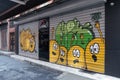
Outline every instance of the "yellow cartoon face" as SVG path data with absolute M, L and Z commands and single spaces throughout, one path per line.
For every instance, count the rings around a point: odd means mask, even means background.
M 59 47 L 58 43 L 54 40 L 51 40 L 50 43 L 50 62 L 52 62 L 56 63 L 58 59 L 59 53 Z
M 105 73 L 104 72 L 104 61 L 105 49 L 105 45 L 103 40 L 105 40 L 101 38 L 97 38 L 92 40 L 91 40 L 88 45 L 87 44 L 85 55 L 86 53 L 86 61 L 87 69 L 90 70 L 97 72 Z
M 68 65 L 74 67 L 80 68 L 84 68 L 84 49 L 79 46 L 73 46 L 73 48 L 72 46 L 68 52 Z
M 33 36 L 30 29 L 23 30 L 25 29 L 23 29 L 20 33 L 20 46 L 23 51 L 27 51 L 32 52 L 35 50 L 35 39 L 34 34 Z
M 59 60 L 58 58 L 57 64 L 59 64 L 66 65 L 67 63 L 67 49 L 65 47 L 61 46 L 60 49 L 59 56 Z

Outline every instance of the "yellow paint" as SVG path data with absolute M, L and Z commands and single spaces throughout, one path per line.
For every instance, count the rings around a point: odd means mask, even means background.
M 100 28 L 100 22 L 98 21 L 95 22 L 95 27 L 98 31 L 100 35 L 100 38 L 103 38 L 103 36 L 102 32 Z M 104 39 L 102 39 L 102 40 L 104 44 Z
M 50 62 L 56 63 L 58 59 L 59 55 L 59 47 L 58 43 L 54 40 L 50 40 L 50 46 L 49 44 L 50 50 Z
M 30 52 L 34 51 L 35 46 L 35 42 L 33 36 L 30 40 L 29 38 L 29 50 Z
M 105 53 L 105 44 L 103 42 L 104 39 L 100 38 L 96 38 L 92 40 L 91 40 L 87 46 L 86 49 L 85 53 L 86 59 L 86 61 L 87 69 L 93 71 L 97 72 L 104 73 L 104 63 L 105 55 L 104 57 Z
M 85 68 L 84 59 L 84 49 L 79 46 L 73 46 L 73 48 L 72 46 L 68 52 L 68 66 L 70 66 L 80 68 Z
M 35 49 L 35 39 L 33 35 L 31 33 L 30 29 L 25 30 L 23 29 L 20 33 L 20 46 L 22 50 L 27 51 L 33 52 Z
M 67 50 L 64 46 L 60 46 L 59 55 L 59 57 L 57 63 L 58 64 L 66 65 L 67 63 Z

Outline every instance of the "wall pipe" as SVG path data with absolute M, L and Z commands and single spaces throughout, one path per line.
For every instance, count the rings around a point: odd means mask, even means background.
M 18 25 L 26 23 L 32 21 L 44 18 L 45 17 L 47 17 L 59 14 L 74 10 L 86 7 L 91 5 L 95 5 L 96 4 L 106 2 L 103 0 L 72 0 L 67 2 L 62 4 L 58 4 L 58 5 L 44 10 L 40 12 L 39 13 L 39 14 L 34 15 L 36 16 L 32 16 L 28 18 L 18 21 L 14 21 L 14 24 Z

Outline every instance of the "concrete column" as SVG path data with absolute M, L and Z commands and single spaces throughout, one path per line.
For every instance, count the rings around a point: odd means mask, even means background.
M 1 27 L 0 29 L 0 50 L 1 48 Z
M 10 20 L 7 20 L 7 24 L 8 22 L 7 27 L 7 49 L 9 52 L 10 48 Z

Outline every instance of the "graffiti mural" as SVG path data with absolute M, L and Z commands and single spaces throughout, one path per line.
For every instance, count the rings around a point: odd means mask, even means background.
M 91 22 L 86 22 L 81 24 L 79 20 L 76 18 L 75 18 L 71 20 L 65 21 L 63 20 L 56 25 L 56 29 L 55 27 L 52 27 L 50 28 L 55 30 L 55 35 L 54 33 L 55 38 L 53 40 L 53 33 L 52 31 L 52 36 L 50 42 L 50 62 L 51 62 L 55 63 L 69 66 L 79 68 L 81 68 L 93 71 L 98 72 L 104 73 L 104 64 L 105 46 L 105 42 L 103 34 L 101 28 L 99 20 L 102 18 L 100 12 L 98 12 L 90 15 L 91 17 Z M 97 38 L 96 36 L 97 34 Z
M 85 55 L 86 53 L 85 57 L 86 55 L 86 66 L 87 64 L 86 68 L 89 70 L 96 71 L 103 73 L 104 73 L 104 62 L 105 48 L 105 42 L 104 44 L 105 41 L 103 37 L 103 34 L 102 33 L 100 24 L 99 19 L 101 19 L 101 13 L 99 12 L 97 13 L 95 13 L 91 14 L 92 18 L 92 19 L 94 22 L 95 23 L 94 26 L 98 31 L 98 32 L 100 36 L 101 37 L 97 37 L 89 42 L 88 46 L 87 44 Z M 96 66 L 97 64 L 97 68 Z
M 35 51 L 35 44 L 36 46 L 35 42 L 36 44 L 35 39 L 35 35 L 31 33 L 31 30 L 29 29 L 24 30 L 24 29 L 20 31 L 20 46 L 21 50 L 26 51 L 32 52 L 31 53 Z
M 67 23 L 66 23 L 63 21 L 58 24 L 56 29 L 55 36 L 55 40 L 51 40 L 50 43 L 50 56 L 55 56 L 52 58 L 50 58 L 50 61 L 53 62 L 60 64 L 67 65 L 75 67 L 84 67 L 84 50 L 89 42 L 94 38 L 94 34 L 92 30 L 93 27 L 90 22 L 86 22 L 84 25 L 80 24 L 80 23 L 77 19 L 76 17 L 75 19 L 67 21 Z M 57 50 L 56 48 L 57 46 Z

